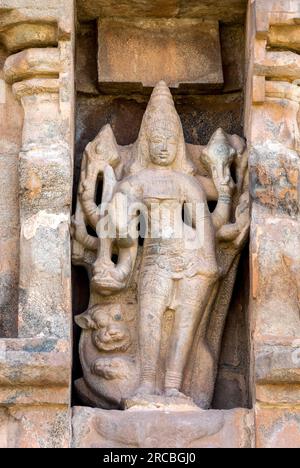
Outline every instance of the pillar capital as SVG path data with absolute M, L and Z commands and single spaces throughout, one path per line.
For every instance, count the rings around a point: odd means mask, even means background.
M 10 54 L 12 53 L 32 47 L 42 47 L 57 46 L 60 40 L 70 40 L 74 24 L 74 0 L 51 0 L 51 2 L 44 0 L 37 2 L 34 0 L 1 0 L 0 30 L 0 44 L 3 44 Z
M 58 29 L 57 24 L 53 23 L 38 24 L 24 23 L 17 23 L 15 24 L 8 24 L 7 26 L 3 26 L 0 30 L 0 40 L 8 51 L 11 53 L 30 47 L 35 47 L 56 46 L 58 43 Z
M 6 61 L 4 67 L 4 76 L 7 83 L 11 84 L 23 81 L 24 80 L 30 80 L 35 78 L 47 80 L 50 79 L 58 79 L 60 71 L 60 53 L 58 48 L 39 48 L 35 49 L 28 49 L 10 56 Z
M 26 80 L 13 84 L 13 91 L 16 97 L 21 100 L 27 96 L 37 95 L 44 94 L 54 94 L 59 95 L 59 80 L 55 79 L 48 79 L 34 78 L 32 79 Z

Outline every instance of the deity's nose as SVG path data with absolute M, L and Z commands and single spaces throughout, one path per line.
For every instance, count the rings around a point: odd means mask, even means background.
M 219 183 L 222 185 L 228 185 L 228 184 L 230 181 L 231 176 L 230 172 L 230 168 L 223 162 L 225 161 L 221 161 L 213 167 L 213 174 L 214 178 L 218 179 Z

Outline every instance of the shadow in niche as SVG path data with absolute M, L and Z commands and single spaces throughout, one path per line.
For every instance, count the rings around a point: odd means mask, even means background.
M 224 332 L 218 372 L 212 409 L 251 408 L 251 397 L 249 392 L 250 352 L 250 340 L 248 308 L 249 296 L 249 248 L 247 245 L 242 253 L 237 275 L 236 283 L 234 289 Z M 86 270 L 82 267 L 72 266 L 72 288 L 73 310 L 74 316 L 82 313 L 88 308 L 90 291 L 88 276 Z M 77 394 L 74 383 L 78 379 L 82 377 L 82 370 L 79 357 L 79 342 L 81 330 L 75 323 L 73 318 L 73 337 L 72 406 L 81 405 L 83 404 Z
M 220 357 L 218 373 L 212 405 L 212 409 L 216 409 L 251 408 L 251 397 L 249 388 L 250 358 L 250 340 L 249 317 L 249 294 L 250 286 L 249 263 L 249 245 L 247 245 L 242 252 L 230 306 L 225 326 Z
M 84 267 L 72 266 L 72 291 L 73 313 L 73 357 L 72 380 L 72 406 L 81 405 L 82 403 L 77 394 L 74 383 L 78 379 L 82 377 L 82 369 L 79 356 L 79 344 L 81 329 L 75 324 L 74 317 L 84 312 L 88 308 L 90 292 L 88 275 Z

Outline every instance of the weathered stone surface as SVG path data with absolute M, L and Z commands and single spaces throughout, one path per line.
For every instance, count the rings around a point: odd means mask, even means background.
M 14 92 L 16 98 L 22 102 L 23 110 L 17 105 L 5 109 L 8 134 L 4 134 L 4 148 L 0 158 L 18 153 L 16 172 L 19 177 L 13 175 L 13 169 L 6 161 L 6 171 L 11 173 L 11 182 L 16 178 L 17 191 L 15 208 L 18 214 L 14 220 L 17 224 L 19 250 L 15 249 L 19 265 L 18 339 L 0 339 L 0 404 L 5 423 L 0 444 L 7 447 L 68 447 L 70 443 L 70 398 L 71 364 L 70 320 L 71 312 L 69 228 L 72 179 L 72 162 L 74 81 L 73 60 L 74 2 L 70 0 L 37 3 L 30 0 L 8 0 L 0 3 L 0 40 L 10 52 L 22 51 L 6 58 L 3 76 L 7 83 L 3 99 L 3 85 L 1 89 L 1 105 Z M 1 268 L 6 269 L 10 261 L 7 253 L 1 257 Z M 11 204 L 12 192 L 7 190 L 7 207 Z M 8 236 L 11 242 L 16 234 L 12 229 Z M 9 248 L 13 251 L 13 242 L 9 243 Z M 9 122 L 15 118 L 14 127 Z M 16 147 L 10 148 L 12 140 Z M 9 115 L 15 109 L 16 115 Z
M 250 408 L 251 404 L 249 381 L 250 351 L 249 314 L 249 308 L 248 304 L 249 294 L 249 276 L 248 249 L 246 248 L 242 255 L 239 268 L 237 274 L 237 279 L 233 293 L 232 302 L 229 311 L 222 343 L 222 347 L 219 364 L 219 368 L 213 402 L 213 409 L 232 409 L 237 407 Z
M 0 341 L 0 387 L 41 386 L 55 386 L 68 388 L 70 376 L 70 369 L 69 364 L 70 356 L 70 352 L 67 341 L 61 340 L 36 338 L 32 339 L 19 339 L 4 339 Z M 2 406 L 5 403 L 1 402 Z
M 153 87 L 161 78 L 171 87 L 181 86 L 185 89 L 191 86 L 192 90 L 203 89 L 215 89 L 223 86 L 223 77 L 220 48 L 219 29 L 217 22 L 205 22 L 201 20 L 179 19 L 137 19 L 133 20 L 105 18 L 99 20 L 98 42 L 99 46 L 98 63 L 99 83 L 105 90 L 105 85 L 115 86 L 123 83 L 123 88 L 131 84 L 137 88 L 141 84 L 145 87 Z
M 70 447 L 71 432 L 70 423 L 70 411 L 67 406 L 39 407 L 29 405 L 25 407 L 17 407 L 1 412 L 0 408 L 0 448 L 66 448 Z
M 29 49 L 10 56 L 6 61 L 4 68 L 4 72 L 5 80 L 10 84 L 20 81 L 26 80 L 37 76 L 40 78 L 45 77 L 49 78 L 58 77 L 61 68 L 60 65 L 60 56 L 58 48 L 43 48 L 41 49 Z
M 97 86 L 98 82 L 97 55 L 97 27 L 95 23 L 89 24 L 82 24 L 78 29 L 76 39 L 76 85 L 77 93 L 81 93 L 94 95 L 100 93 Z
M 251 411 L 244 410 L 220 411 L 176 411 L 176 408 L 167 411 L 161 410 L 130 410 L 125 412 L 115 411 L 108 411 L 79 407 L 74 407 L 73 412 L 73 448 L 124 448 L 128 447 L 137 448 L 250 448 L 254 445 L 253 434 L 253 416 Z
M 0 447 L 5 448 L 40 448 L 69 447 L 71 434 L 69 422 L 70 378 L 70 350 L 68 341 L 50 339 L 14 339 L 0 340 Z
M 281 405 L 292 407 L 299 405 L 300 388 L 300 384 L 293 384 L 289 383 L 288 386 L 286 383 L 280 384 L 277 383 L 273 385 L 271 383 L 270 385 L 263 382 L 260 386 L 259 382 L 256 386 L 256 400 L 259 405 L 272 405 L 277 406 L 279 401 Z M 295 350 L 292 352 L 295 353 Z M 299 350 L 298 353 L 299 356 Z
M 6 31 L 11 27 L 17 26 L 14 36 L 11 36 L 10 40 L 14 50 L 14 40 L 18 46 L 18 50 L 26 48 L 28 38 L 27 33 L 34 30 L 36 34 L 29 39 L 35 41 L 30 44 L 31 46 L 52 45 L 47 42 L 49 38 L 49 25 L 53 26 L 57 25 L 58 39 L 65 39 L 70 40 L 72 32 L 74 28 L 74 0 L 51 0 L 51 4 L 46 0 L 42 0 L 38 3 L 34 0 L 1 0 L 0 11 L 0 32 Z M 27 23 L 35 25 L 46 25 L 46 35 L 41 35 L 37 43 L 36 29 L 34 25 L 32 29 L 26 25 Z M 24 48 L 20 36 L 24 34 Z M 25 25 L 23 30 L 17 25 Z
M 1 254 L 0 269 L 0 337 L 12 337 L 17 335 L 18 286 L 19 243 L 19 208 L 18 197 L 19 193 L 18 180 L 18 155 L 21 144 L 21 135 L 23 120 L 23 114 L 21 106 L 14 97 L 11 89 L 4 81 L 3 67 L 7 54 L 4 50 L 0 49 L 0 159 L 0 179 L 1 185 L 6 189 L 1 191 L 0 198 L 0 250 Z
M 106 125 L 85 149 L 73 228 L 74 246 L 74 262 L 86 267 L 91 276 L 91 298 L 88 310 L 76 318 L 76 323 L 83 329 L 80 344 L 80 354 L 85 382 L 89 388 L 87 399 L 91 401 L 90 392 L 94 393 L 94 406 L 119 408 L 125 400 L 138 402 L 141 398 L 154 398 L 160 392 L 166 397 L 191 397 L 201 408 L 209 408 L 212 400 L 222 338 L 240 251 L 246 241 L 248 232 L 247 187 L 246 171 L 247 157 L 244 141 L 237 136 L 229 136 L 220 128 L 214 133 L 206 147 L 199 148 L 198 179 L 193 178 L 194 169 L 189 159 L 181 125 L 170 91 L 165 82 L 161 81 L 155 87 L 144 115 L 137 142 L 130 148 L 119 148 L 110 126 Z M 121 198 L 124 204 L 136 200 L 144 209 L 147 225 L 158 228 L 157 214 L 164 219 L 164 227 L 141 234 L 145 240 L 143 249 L 138 249 L 136 233 L 130 235 L 130 241 L 119 242 L 119 229 L 128 229 L 130 222 L 125 209 L 125 220 L 119 218 L 122 211 L 118 203 Z M 190 229 L 190 236 L 204 228 L 203 246 L 189 243 L 186 230 L 178 233 L 182 224 L 182 192 L 186 200 L 205 210 L 202 223 Z M 201 178 L 200 166 L 204 167 L 217 193 L 215 210 L 210 215 Z M 116 235 L 111 230 L 105 238 L 102 226 L 105 215 L 102 208 L 106 202 L 108 211 L 114 206 L 111 216 L 116 227 Z M 101 201 L 95 203 L 95 193 L 99 177 L 103 178 L 104 188 Z M 88 225 L 96 231 L 101 243 L 87 232 Z M 236 161 L 234 184 L 230 171 Z M 111 251 L 119 256 L 115 264 L 111 259 Z M 173 234 L 165 239 L 164 229 L 169 229 Z M 184 297 L 185 288 L 192 288 L 189 297 Z M 161 140 L 168 142 L 166 150 L 161 149 Z M 154 213 L 148 202 L 149 196 L 155 208 Z M 222 280 L 218 274 L 218 264 L 223 272 Z M 137 340 L 136 326 L 140 332 Z M 176 259 L 171 253 L 175 249 Z M 177 200 L 179 211 L 175 210 Z M 169 206 L 170 197 L 174 202 Z M 138 283 L 137 276 L 143 278 Z
M 291 385 L 300 384 L 300 360 L 299 355 L 300 341 L 296 339 L 286 340 L 282 343 L 274 341 L 272 344 L 266 345 L 261 345 L 257 344 L 256 349 L 256 380 L 258 384 L 281 384 L 285 383 Z
M 272 213 L 287 214 L 294 217 L 298 215 L 299 211 L 299 179 L 300 163 L 297 151 L 290 150 L 278 143 L 270 142 L 261 146 L 253 146 L 251 150 L 251 166 L 250 170 L 251 178 L 251 190 L 253 198 L 256 202 L 271 210 Z M 274 132 L 279 129 L 273 119 Z M 277 133 L 277 138 L 281 134 Z M 282 132 L 284 130 L 281 125 Z
M 283 26 L 285 27 L 279 26 L 274 26 L 276 25 L 270 27 L 268 38 L 268 43 L 271 47 L 275 47 L 282 48 L 288 47 L 290 50 L 298 52 L 300 51 L 300 34 L 299 25 Z
M 243 91 L 246 97 L 244 128 L 249 148 L 252 207 L 251 232 L 251 301 L 249 313 L 247 309 L 248 273 L 240 276 L 229 305 L 238 259 L 234 261 L 232 271 L 221 298 L 221 313 L 211 314 L 208 332 L 210 349 L 220 358 L 213 405 L 219 409 L 250 405 L 253 396 L 253 412 L 245 410 L 210 412 L 191 411 L 176 397 L 157 396 L 148 398 L 137 396 L 124 403 L 135 408 L 122 412 L 76 408 L 74 412 L 74 446 L 101 447 L 225 447 L 254 446 L 255 438 L 257 447 L 300 447 L 300 326 L 299 305 L 300 301 L 299 142 L 300 11 L 299 0 L 202 0 L 77 0 L 8 0 L 0 0 L 0 183 L 3 188 L 0 198 L 0 447 L 68 447 L 71 443 L 70 411 L 71 357 L 70 328 L 71 310 L 70 259 L 70 222 L 74 105 L 74 42 L 75 5 L 80 21 L 91 21 L 80 26 L 76 81 L 78 85 L 77 167 L 85 147 L 96 138 L 100 127 L 109 123 L 115 135 L 106 127 L 101 136 L 102 145 L 90 144 L 91 154 L 100 153 L 122 163 L 116 170 L 118 181 L 127 174 L 128 162 L 133 152 L 147 102 L 147 90 L 133 81 L 127 90 L 138 91 L 138 95 L 102 95 L 113 88 L 109 82 L 100 91 L 97 73 L 97 21 L 120 23 L 219 24 L 224 83 L 212 96 L 179 94 L 195 89 L 180 88 L 174 100 L 181 119 L 186 143 L 181 146 L 196 167 L 196 180 L 202 182 L 212 213 L 218 194 L 205 158 L 213 156 L 211 136 L 219 126 L 227 132 L 223 139 L 240 148 L 242 144 L 232 133 L 243 135 L 241 123 Z M 89 295 L 88 278 L 79 275 L 76 307 L 77 319 L 103 353 L 114 352 L 112 361 L 104 357 L 93 363 L 92 372 L 108 380 L 126 368 L 120 360 L 121 350 L 129 349 L 138 326 L 133 319 L 138 288 L 131 290 L 124 300 L 125 308 L 120 310 L 114 296 L 112 310 L 95 310 L 87 312 Z M 204 48 L 209 52 L 210 66 L 222 71 L 220 58 L 209 51 L 210 44 L 197 39 L 189 42 L 189 53 L 184 55 L 179 47 L 164 47 L 169 60 L 151 61 L 155 48 L 153 43 L 140 53 L 147 58 L 144 75 L 151 78 L 151 62 L 162 75 L 171 61 L 172 72 L 206 72 L 195 58 Z M 81 229 L 78 237 L 93 248 L 88 252 L 78 243 L 74 251 L 75 263 L 88 262 L 88 273 L 92 276 L 90 265 L 96 258 L 96 239 Z M 94 394 L 85 384 L 80 370 L 76 369 L 77 387 L 87 404 L 111 407 L 113 402 L 101 398 L 97 381 Z M 203 358 L 196 355 L 195 366 L 188 370 L 182 391 L 188 393 L 191 380 L 198 381 L 199 370 L 207 368 L 207 353 Z M 121 46 L 115 55 L 115 70 L 128 69 L 128 46 L 119 27 Z M 247 34 L 246 85 L 243 90 L 243 46 L 244 20 L 247 2 L 249 7 Z M 239 230 L 243 212 L 235 199 L 229 230 Z M 163 331 L 174 330 L 172 312 L 165 314 Z M 163 366 L 157 373 L 157 380 L 162 387 L 166 370 Z M 162 363 L 169 342 L 162 333 Z M 241 160 L 237 157 L 232 168 L 234 180 Z M 251 348 L 251 380 L 248 386 L 248 359 Z M 114 82 L 114 91 L 125 93 L 125 86 Z M 195 287 L 187 287 L 183 299 L 191 297 Z M 134 388 L 137 382 L 129 371 L 126 378 Z M 211 379 L 207 377 L 205 389 L 212 393 Z M 102 198 L 100 183 L 93 200 Z M 153 405 L 163 407 L 166 401 L 169 407 L 153 412 Z M 201 404 L 197 387 L 191 394 Z M 183 67 L 178 57 L 170 53 L 179 49 Z M 135 51 L 138 33 L 132 33 Z M 159 187 L 156 178 L 150 189 Z M 242 256 L 241 264 L 247 269 L 247 263 Z M 90 301 L 98 302 L 93 291 Z M 252 338 L 248 344 L 248 324 Z M 148 409 L 135 409 L 141 403 Z M 225 325 L 225 310 L 230 314 Z M 222 346 L 219 339 L 225 328 Z
M 262 75 L 271 78 L 284 81 L 291 81 L 299 79 L 300 67 L 300 58 L 298 54 L 290 51 L 281 52 L 273 51 L 266 51 L 263 60 L 258 59 L 255 63 L 254 70 L 257 75 Z
M 300 375 L 299 346 L 300 327 L 299 304 L 299 270 L 300 266 L 299 247 L 299 91 L 297 83 L 299 76 L 298 36 L 295 25 L 299 23 L 299 1 L 266 1 L 256 0 L 249 8 L 247 44 L 249 44 L 246 116 L 246 132 L 250 146 L 250 184 L 253 201 L 252 214 L 251 256 L 252 266 L 252 298 L 253 378 L 256 419 L 256 447 L 299 447 L 300 441 L 298 406 L 300 401 L 299 380 Z
M 71 166 L 69 158 L 71 129 L 68 125 L 68 114 L 71 110 L 71 95 L 64 92 L 63 73 L 69 77 L 68 63 L 61 64 L 62 53 L 53 47 L 43 49 L 31 49 L 19 53 L 8 58 L 5 67 L 5 74 L 7 81 L 14 82 L 13 88 L 16 95 L 22 102 L 25 113 L 22 148 L 20 156 L 20 183 L 21 233 L 20 273 L 19 334 L 24 337 L 44 336 L 69 337 L 68 312 L 70 305 L 70 288 L 68 284 L 70 277 L 69 264 L 61 259 L 66 259 L 70 253 L 68 248 L 69 222 L 69 209 L 71 201 Z
M 298 0 L 256 0 L 253 6 L 255 10 L 256 28 L 257 32 L 267 38 L 271 25 L 278 25 L 283 26 L 288 24 L 289 25 L 299 24 L 300 14 L 299 8 L 299 4 Z
M 78 5 L 79 20 L 88 20 L 100 17 L 160 17 L 186 17 L 193 18 L 198 17 L 224 21 L 225 22 L 243 22 L 245 17 L 247 2 L 246 0 L 224 0 L 221 2 L 216 2 L 209 0 L 186 0 L 182 1 L 176 0 L 126 0 L 122 2 L 115 0 L 79 0 Z
M 220 36 L 222 55 L 222 60 L 224 80 L 224 86 L 223 91 L 227 93 L 242 90 L 244 86 L 245 55 L 240 51 L 245 41 L 245 33 L 243 25 L 220 25 Z
M 0 40 L 9 52 L 14 52 L 33 47 L 58 46 L 58 28 L 56 24 L 43 24 L 21 23 L 19 24 L 11 25 L 6 28 L 4 27 L 0 28 Z
M 299 448 L 300 444 L 300 413 L 298 408 L 292 406 L 288 408 L 262 407 L 258 406 L 255 413 L 256 423 L 256 444 L 257 448 Z

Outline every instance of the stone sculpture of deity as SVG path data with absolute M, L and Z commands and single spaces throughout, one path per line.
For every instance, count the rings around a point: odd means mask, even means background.
M 247 157 L 243 140 L 218 129 L 206 147 L 192 148 L 185 144 L 182 126 L 170 91 L 164 82 L 160 82 L 154 89 L 143 119 L 138 140 L 133 146 L 125 148 L 118 147 L 110 126 L 105 127 L 86 150 L 83 161 L 77 208 L 73 226 L 73 261 L 86 267 L 90 275 L 91 287 L 90 308 L 75 320 L 83 330 L 80 347 L 83 376 L 77 383 L 78 392 L 86 403 L 106 408 L 125 408 L 143 402 L 164 404 L 189 400 L 204 408 L 209 407 L 212 399 L 222 335 L 240 252 L 247 239 L 249 226 L 247 172 Z M 97 206 L 95 196 L 100 178 L 103 183 L 102 204 Z M 89 236 L 87 229 L 88 224 L 97 232 L 97 238 Z M 214 212 L 209 211 L 208 200 L 217 201 Z

